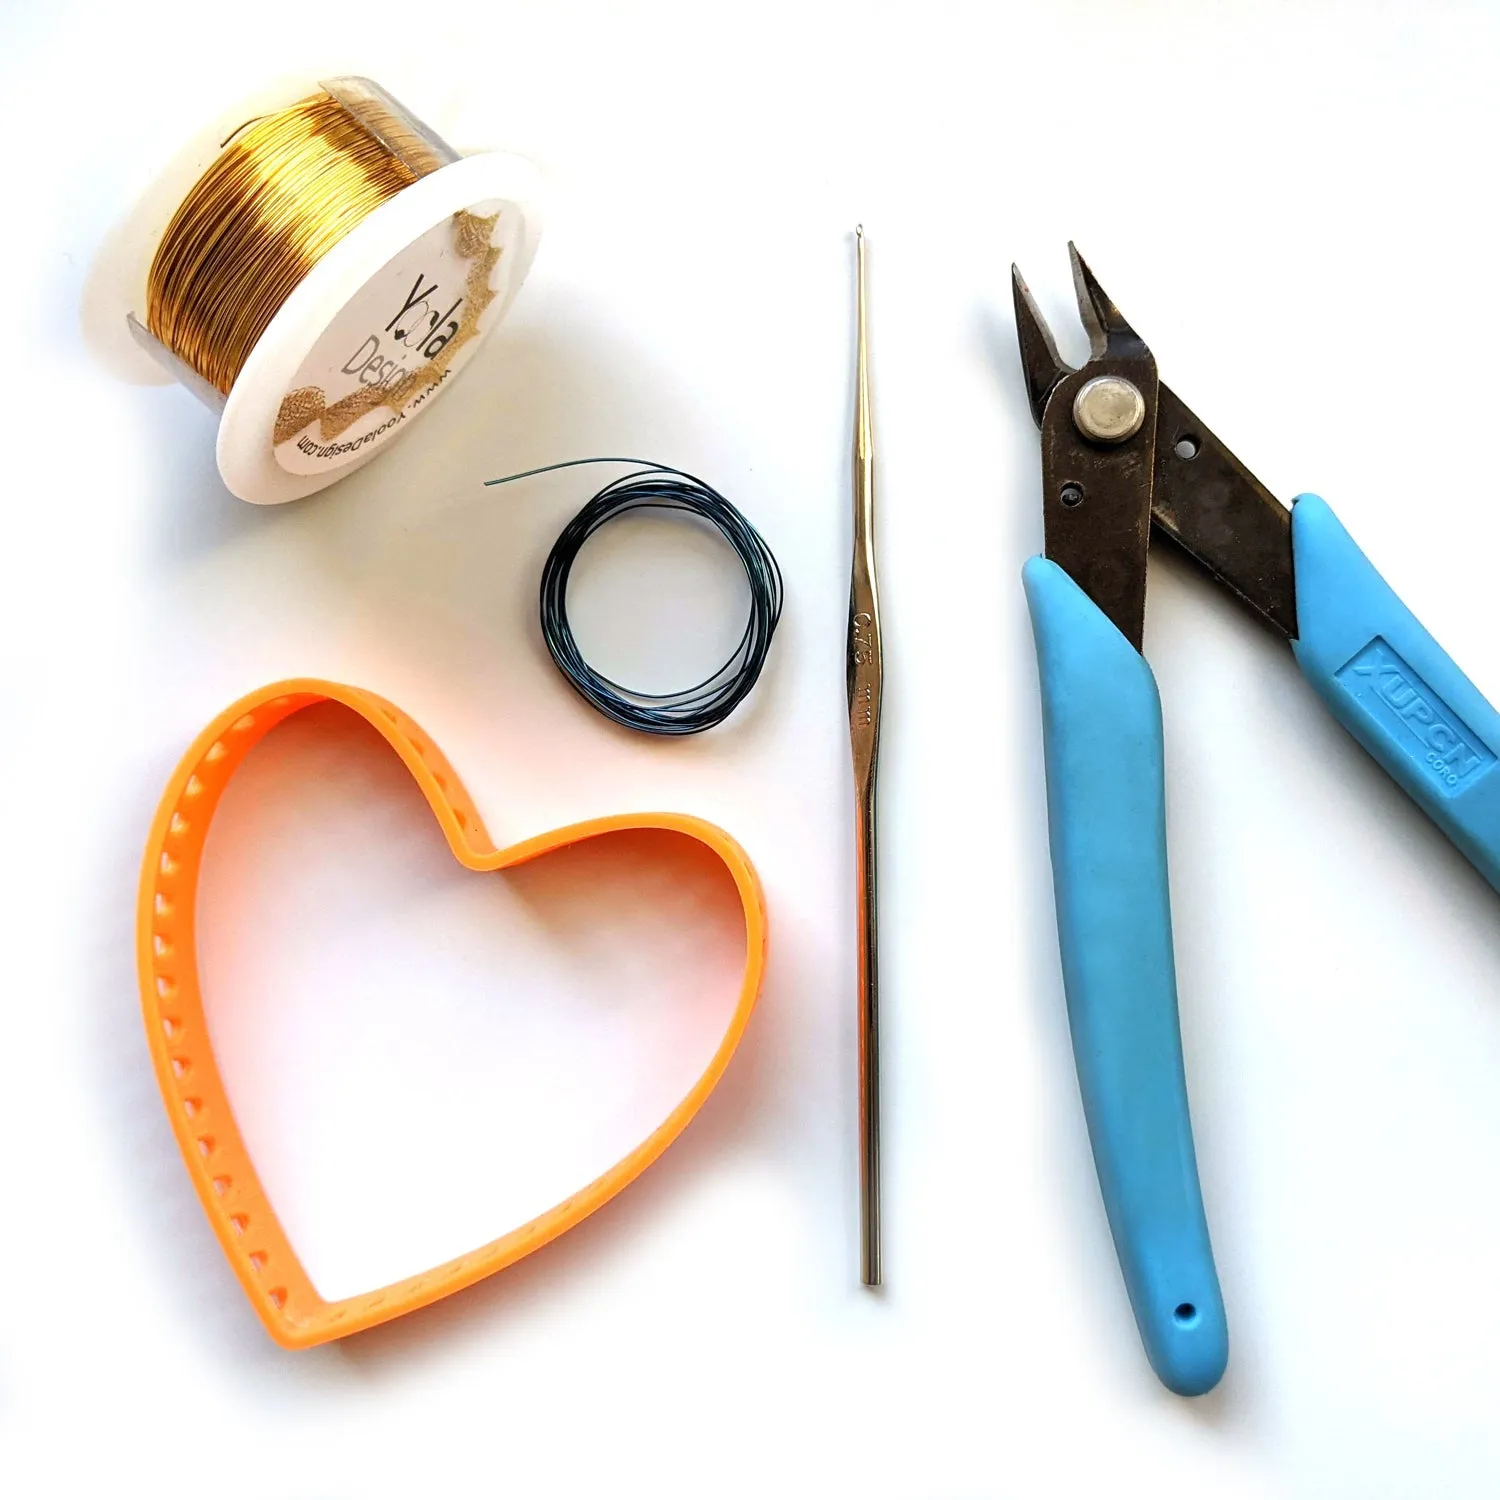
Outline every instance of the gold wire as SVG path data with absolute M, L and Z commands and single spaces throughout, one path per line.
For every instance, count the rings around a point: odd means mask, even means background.
M 253 348 L 287 298 L 318 261 L 378 207 L 444 161 L 403 123 L 384 111 L 378 126 L 407 158 L 399 158 L 324 91 L 248 123 L 228 143 L 178 208 L 158 247 L 148 275 L 147 322 L 153 335 L 226 396 Z

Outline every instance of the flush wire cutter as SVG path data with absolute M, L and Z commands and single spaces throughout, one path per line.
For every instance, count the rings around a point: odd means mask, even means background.
M 1434 821 L 1492 886 L 1500 890 L 1500 716 L 1386 584 L 1321 498 L 1306 493 L 1284 507 L 1158 377 L 1153 355 L 1070 245 L 1074 282 L 1092 354 L 1080 370 L 1066 365 L 1021 276 L 1012 268 L 1018 338 L 1030 406 L 1041 433 L 1045 550 L 1022 570 L 1039 662 L 1051 858 L 1062 969 L 1077 1072 L 1096 1169 L 1116 1250 L 1147 1356 L 1163 1384 L 1181 1395 L 1201 1395 L 1219 1382 L 1228 1358 L 1227 1324 L 1198 1181 L 1179 1030 L 1165 843 L 1162 719 L 1157 685 L 1141 652 L 1149 539 L 1155 534 L 1176 544 L 1289 645 L 1299 667 L 1335 717 Z

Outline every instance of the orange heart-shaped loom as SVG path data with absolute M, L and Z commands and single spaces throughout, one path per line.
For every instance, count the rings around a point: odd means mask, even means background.
M 362 689 L 301 678 L 268 686 L 229 707 L 199 736 L 167 786 L 146 846 L 138 906 L 138 965 L 147 1038 L 167 1113 L 198 1195 L 234 1272 L 274 1340 L 288 1348 L 303 1348 L 360 1331 L 437 1300 L 509 1265 L 574 1226 L 633 1180 L 676 1138 L 720 1079 L 740 1039 L 756 1000 L 764 963 L 765 913 L 759 881 L 744 851 L 722 830 L 694 817 L 669 813 L 640 813 L 599 818 L 546 833 L 504 849 L 496 847 L 451 766 L 416 723 L 385 700 Z M 501 870 L 593 837 L 628 830 L 668 830 L 692 837 L 711 849 L 729 869 L 744 908 L 746 959 L 741 989 L 728 1027 L 701 1077 L 654 1131 L 609 1170 L 529 1222 L 456 1259 L 371 1292 L 330 1302 L 319 1296 L 272 1210 L 235 1121 L 210 1042 L 197 972 L 194 904 L 206 836 L 217 804 L 232 775 L 258 740 L 296 711 L 324 701 L 338 702 L 368 721 L 394 749 L 423 791 L 458 861 L 477 872 Z

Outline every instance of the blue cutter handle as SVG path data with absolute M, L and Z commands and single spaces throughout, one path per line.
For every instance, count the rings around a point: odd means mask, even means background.
M 1197 1175 L 1180 1039 L 1166 862 L 1161 711 L 1155 679 L 1143 658 L 1061 567 L 1037 556 L 1023 570 L 1039 660 L 1051 853 L 1062 967 L 1077 1071 L 1098 1177 L 1122 1271 L 1148 1358 L 1164 1385 L 1182 1395 L 1202 1395 L 1220 1380 L 1228 1358 L 1227 1327 Z
M 1500 776 L 1495 770 L 1500 744 L 1500 716 L 1377 573 L 1322 498 L 1304 494 L 1293 505 L 1292 528 L 1299 635 L 1291 644 L 1300 667 L 1340 722 L 1433 819 L 1493 887 L 1500 889 Z

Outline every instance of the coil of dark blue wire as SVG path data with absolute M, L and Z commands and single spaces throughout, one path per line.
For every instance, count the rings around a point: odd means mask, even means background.
M 784 581 L 778 564 L 762 536 L 728 499 L 700 478 L 675 468 L 640 459 L 590 458 L 563 462 L 486 482 L 490 487 L 569 467 L 600 463 L 634 464 L 634 471 L 606 485 L 578 512 L 559 535 L 545 563 L 540 584 L 540 626 L 552 660 L 576 691 L 600 712 L 623 727 L 659 735 L 685 736 L 700 733 L 722 723 L 753 690 L 764 666 L 782 610 Z M 698 684 L 665 694 L 644 693 L 617 683 L 587 663 L 575 638 L 567 615 L 567 591 L 572 568 L 585 543 L 601 526 L 628 512 L 644 509 L 685 512 L 715 526 L 735 553 L 744 570 L 750 597 L 748 616 L 738 643 L 724 664 Z

